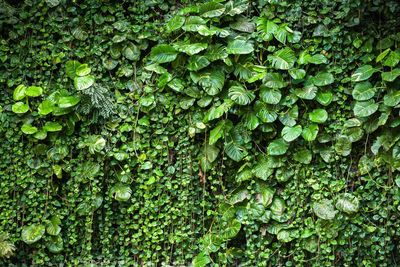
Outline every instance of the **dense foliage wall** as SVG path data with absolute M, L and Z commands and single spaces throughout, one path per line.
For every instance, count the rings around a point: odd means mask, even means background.
M 27 0 L 23 1 L 0 1 L 0 265 L 75 266 L 160 266 L 164 265 L 229 266 L 396 266 L 399 262 L 400 212 L 400 121 L 399 117 L 400 97 L 400 5 L 399 1 L 367 0 L 286 0 L 174 1 L 170 0 L 108 1 Z

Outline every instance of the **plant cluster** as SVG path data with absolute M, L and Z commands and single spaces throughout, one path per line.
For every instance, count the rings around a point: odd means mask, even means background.
M 0 134 L 4 140 L 0 145 L 0 264 L 56 265 L 61 263 L 71 266 L 88 264 L 114 266 L 164 265 L 227 266 L 395 266 L 400 260 L 398 250 L 400 218 L 400 127 L 400 63 L 399 2 L 382 0 L 328 1 L 272 0 L 182 1 L 160 0 L 124 2 L 102 1 L 33 0 L 18 4 L 0 2 L 0 82 L 4 93 L 0 95 Z

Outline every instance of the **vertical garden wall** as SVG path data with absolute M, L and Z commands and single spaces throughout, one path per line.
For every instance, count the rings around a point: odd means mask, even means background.
M 398 1 L 368 0 L 314 1 L 286 0 L 174 1 L 170 0 L 112 1 L 25 0 L 0 2 L 0 266 L 335 266 L 395 266 L 399 264 L 400 160 L 400 5 Z

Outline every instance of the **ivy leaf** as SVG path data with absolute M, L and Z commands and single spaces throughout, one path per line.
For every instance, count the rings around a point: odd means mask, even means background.
M 205 3 L 199 6 L 199 14 L 200 12 L 201 16 L 208 18 L 212 18 L 221 16 L 224 12 L 225 10 L 225 6 L 219 3 L 213 1 L 206 3 Z
M 177 15 L 172 18 L 166 23 L 166 29 L 169 33 L 177 30 L 181 28 L 183 25 L 185 21 L 185 18 L 182 16 Z
M 229 90 L 228 97 L 234 101 L 236 103 L 240 105 L 247 105 L 251 103 L 254 100 L 255 96 L 253 92 L 245 89 L 244 87 L 239 85 L 236 85 L 229 88 Z
M 150 54 L 150 59 L 155 62 L 160 64 L 174 61 L 176 58 L 178 53 L 177 52 L 171 45 L 164 44 L 160 44 L 152 48 Z
M 29 108 L 28 104 L 27 104 L 23 102 L 16 102 L 16 103 L 12 105 L 12 110 L 14 113 L 21 114 L 26 113 L 29 109 Z
M 283 139 L 287 142 L 291 142 L 295 140 L 301 135 L 302 131 L 302 127 L 301 125 L 297 125 L 292 127 L 288 126 L 285 126 L 282 130 L 281 134 Z
M 328 114 L 326 110 L 324 109 L 314 109 L 313 111 L 309 113 L 309 120 L 316 123 L 324 123 L 328 118 Z
M 325 86 L 333 83 L 334 82 L 334 78 L 332 74 L 328 72 L 319 72 L 313 79 L 313 81 L 314 85 L 319 86 Z
M 355 100 L 362 101 L 368 100 L 372 98 L 375 94 L 377 90 L 373 87 L 371 83 L 367 81 L 363 82 L 361 82 L 356 84 L 352 93 L 352 95 Z
M 75 89 L 79 91 L 84 90 L 89 88 L 94 84 L 95 80 L 93 76 L 91 75 L 86 76 L 80 77 L 78 76 L 74 78 L 74 83 Z
M 21 131 L 24 133 L 29 135 L 34 134 L 38 131 L 37 127 L 35 127 L 30 124 L 23 124 L 21 128 Z
M 370 65 L 365 65 L 360 67 L 353 73 L 353 74 L 351 77 L 351 81 L 353 82 L 357 82 L 366 80 L 370 78 L 377 70 Z
M 236 39 L 229 42 L 226 50 L 228 54 L 248 54 L 252 53 L 254 49 L 252 43 L 251 43 L 248 41 L 237 39 Z
M 312 124 L 308 126 L 303 128 L 302 134 L 301 134 L 302 136 L 305 140 L 310 142 L 315 140 L 317 136 L 319 130 L 318 125 L 314 124 Z
M 285 154 L 288 149 L 289 145 L 284 139 L 278 139 L 274 140 L 268 145 L 267 150 L 269 155 L 278 156 L 276 155 L 281 155 Z
M 370 100 L 366 101 L 357 101 L 353 109 L 354 115 L 358 117 L 367 117 L 375 113 L 378 109 L 379 105 L 373 100 Z
M 73 60 L 69 60 L 71 61 L 67 61 L 65 67 L 66 65 L 66 73 L 69 78 L 74 79 L 76 76 L 76 72 L 77 68 L 82 64 L 77 61 Z
M 314 203 L 313 208 L 314 213 L 320 218 L 326 220 L 330 220 L 334 219 L 335 215 L 336 215 L 337 211 L 335 211 L 334 207 L 331 200 L 325 199 L 322 200 L 316 203 Z
M 13 99 L 16 101 L 22 100 L 25 96 L 25 92 L 27 87 L 26 86 L 21 84 L 22 85 L 19 85 L 14 89 L 13 94 Z
M 44 226 L 41 224 L 32 224 L 30 225 L 24 226 L 22 229 L 21 237 L 23 241 L 27 244 L 32 244 L 40 240 L 44 234 L 45 232 L 45 226 Z
M 262 86 L 260 92 L 260 96 L 261 100 L 268 104 L 277 104 L 280 102 L 282 95 L 280 91 L 275 89 L 271 89 L 264 86 Z
M 335 205 L 337 209 L 344 212 L 348 214 L 356 213 L 358 211 L 359 207 L 359 202 L 358 198 L 351 194 L 347 193 L 342 193 L 338 198 Z
M 396 68 L 391 71 L 389 72 L 383 72 L 382 71 L 381 76 L 384 81 L 393 82 L 399 75 L 400 77 L 400 68 Z
M 122 202 L 129 200 L 131 196 L 132 192 L 131 188 L 127 185 L 120 183 L 118 183 L 111 188 L 111 193 L 116 200 Z
M 306 149 L 302 149 L 294 153 L 293 158 L 296 161 L 305 164 L 309 164 L 311 162 L 312 158 L 312 154 L 310 150 Z
M 56 122 L 46 122 L 43 128 L 45 131 L 50 132 L 54 132 L 61 131 L 62 129 L 62 125 Z
M 293 67 L 294 64 L 296 60 L 295 54 L 293 50 L 287 47 L 285 48 L 275 52 L 273 55 L 269 55 L 268 58 L 272 63 L 272 66 L 277 69 L 283 70 L 287 70 Z
M 201 252 L 193 259 L 192 263 L 193 267 L 204 267 L 210 263 L 211 262 L 211 258 L 210 257 L 207 253 L 203 252 Z

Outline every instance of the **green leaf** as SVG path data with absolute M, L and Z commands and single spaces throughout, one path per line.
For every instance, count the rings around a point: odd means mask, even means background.
M 377 63 L 383 60 L 386 56 L 391 50 L 389 47 L 388 49 L 387 49 L 378 55 L 376 59 L 376 63 Z
M 71 61 L 67 61 L 65 67 L 66 65 L 66 73 L 69 78 L 74 79 L 76 75 L 76 69 L 82 64 L 77 61 L 73 60 L 69 60 Z
M 296 161 L 305 164 L 309 164 L 311 162 L 312 158 L 312 154 L 310 150 L 306 149 L 302 149 L 294 153 L 293 158 Z
M 178 52 L 170 45 L 165 44 L 161 44 L 152 48 L 150 54 L 150 59 L 155 62 L 160 64 L 174 61 L 176 59 Z
M 347 136 L 339 136 L 341 137 L 337 138 L 337 141 L 335 145 L 335 149 L 336 153 L 342 156 L 346 156 L 350 155 L 352 147 L 352 144 L 350 138 Z
M 44 130 L 42 129 L 40 130 L 34 134 L 34 138 L 35 138 L 39 140 L 44 140 L 47 136 L 47 132 Z
M 80 97 L 78 96 L 63 96 L 58 99 L 58 103 L 57 103 L 60 108 L 67 108 L 72 107 L 76 105 L 80 102 Z
M 44 234 L 45 232 L 45 226 L 44 226 L 40 224 L 32 224 L 30 225 L 24 226 L 22 229 L 21 235 L 21 239 L 27 244 L 32 244 L 40 240 Z
M 309 54 L 307 58 L 306 56 L 306 62 L 309 63 L 318 65 L 321 64 L 327 64 L 328 61 L 326 57 L 322 54 L 317 54 L 310 56 Z
M 209 142 L 210 146 L 211 145 L 215 144 L 218 140 L 224 136 L 224 131 L 228 131 L 230 127 L 231 125 L 230 121 L 226 120 L 223 120 L 219 122 L 214 129 L 210 131 Z M 228 129 L 226 129 L 227 127 Z
M 223 228 L 221 233 L 220 234 L 221 238 L 224 240 L 228 240 L 234 238 L 239 232 L 241 227 L 241 223 L 236 219 L 232 219 L 234 220 L 230 220 L 224 228 Z
M 201 56 L 195 55 L 196 56 L 191 56 L 189 59 L 187 69 L 191 71 L 197 71 L 206 67 L 210 64 L 210 62 L 205 56 Z
M 45 131 L 50 132 L 54 132 L 61 131 L 62 129 L 62 125 L 56 122 L 46 122 L 43 128 Z
M 245 89 L 243 86 L 239 85 L 234 85 L 236 86 L 231 86 L 229 89 L 228 97 L 234 101 L 236 103 L 240 105 L 247 105 L 251 103 L 255 98 L 255 96 L 253 92 Z
M 190 74 L 193 81 L 203 87 L 207 94 L 212 95 L 212 96 L 218 94 L 222 89 L 224 85 L 225 81 L 225 77 L 224 73 L 220 70 L 214 69 L 208 69 L 202 71 L 198 73 L 191 72 Z
M 62 237 L 58 235 L 59 236 L 52 236 L 49 241 L 48 241 L 46 245 L 48 249 L 51 253 L 60 253 L 64 249 L 63 245 L 63 241 Z
M 193 259 L 192 263 L 193 267 L 204 267 L 211 262 L 211 258 L 210 257 L 207 253 L 203 252 L 201 252 Z
M 370 100 L 366 101 L 361 101 L 363 102 L 358 101 L 356 102 L 354 107 L 353 110 L 355 116 L 360 117 L 367 117 L 375 113 L 378 109 L 379 105 L 373 100 Z
M 44 90 L 40 87 L 36 86 L 30 86 L 25 89 L 25 95 L 28 96 L 33 97 L 37 97 L 41 95 L 42 95 L 43 91 Z
M 287 47 L 285 48 L 275 52 L 273 55 L 269 55 L 268 58 L 271 62 L 273 67 L 277 69 L 286 70 L 292 68 L 296 60 L 295 54 L 294 51 Z
M 305 85 L 304 87 L 295 89 L 295 94 L 300 98 L 308 100 L 311 100 L 315 98 L 317 94 L 318 88 L 315 86 L 311 84 L 309 85 Z
M 325 106 L 329 105 L 332 101 L 333 99 L 333 95 L 331 91 L 318 91 L 317 96 L 316 94 L 316 99 L 321 105 Z
M 132 43 L 128 43 L 124 48 L 122 52 L 123 56 L 127 59 L 133 61 L 138 61 L 140 58 L 140 50 L 136 45 Z
M 270 205 L 272 202 L 275 191 L 264 182 L 260 181 L 257 181 L 256 186 L 256 191 L 257 193 L 256 198 L 257 202 L 262 204 L 262 205 L 266 207 Z
M 399 75 L 400 77 L 400 68 L 396 68 L 391 71 L 389 72 L 383 72 L 382 71 L 381 76 L 384 81 L 393 82 Z
M 257 27 L 258 33 L 264 41 L 271 41 L 273 38 L 274 33 L 278 30 L 278 25 L 272 21 L 268 20 L 264 17 L 258 17 L 257 22 Z
M 236 39 L 229 42 L 226 50 L 228 54 L 248 54 L 253 52 L 254 51 L 253 44 L 248 41 L 237 39 Z
M 177 15 L 173 17 L 166 23 L 166 28 L 167 32 L 172 32 L 177 30 L 181 28 L 183 25 L 185 21 L 185 18 L 182 16 Z
M 53 102 L 48 99 L 46 99 L 39 104 L 38 109 L 38 113 L 41 115 L 46 115 L 52 112 L 53 112 L 55 106 Z
M 321 201 L 314 203 L 313 208 L 314 213 L 320 218 L 326 220 L 330 220 L 334 219 L 335 215 L 336 215 L 337 211 L 335 211 L 334 207 L 331 200 L 325 199 L 321 200 Z
M 280 102 L 282 95 L 280 91 L 276 89 L 271 89 L 264 86 L 262 86 L 260 90 L 260 96 L 261 100 L 268 104 L 277 104 Z
M 304 78 L 306 74 L 306 71 L 303 69 L 299 69 L 295 68 L 297 69 L 291 69 L 288 71 L 291 77 L 296 80 L 299 80 Z
M 56 216 L 52 216 L 49 222 L 47 223 L 46 228 L 46 232 L 50 235 L 54 236 L 58 235 L 61 231 L 61 226 L 60 228 L 61 220 Z
M 386 106 L 393 107 L 397 106 L 400 102 L 400 90 L 391 90 L 393 91 L 388 91 L 390 92 L 386 94 L 383 99 Z
M 400 61 L 400 55 L 395 51 L 391 51 L 389 55 L 386 58 L 386 59 L 383 64 L 385 66 L 391 67 L 395 67 Z
M 309 113 L 309 120 L 316 123 L 324 123 L 328 118 L 328 114 L 326 110 L 324 109 L 314 109 L 313 111 Z
M 209 161 L 211 163 L 215 161 L 216 160 L 220 150 L 215 146 L 206 144 L 205 143 L 203 153 L 205 154 L 207 161 Z
M 278 216 L 279 216 L 283 215 L 284 211 L 285 211 L 286 207 L 285 201 L 279 197 L 275 197 L 272 202 L 270 209 L 273 215 Z
M 213 1 L 206 3 L 205 3 L 199 6 L 199 14 L 204 17 L 208 18 L 212 18 L 221 16 L 224 12 L 225 10 L 225 6 L 219 3 Z
M 30 124 L 23 124 L 21 128 L 21 131 L 24 133 L 29 135 L 32 134 L 36 133 L 38 131 L 37 127 L 35 127 Z
M 314 84 L 314 85 L 319 86 L 325 86 L 333 83 L 334 82 L 334 78 L 332 74 L 327 72 L 320 72 L 312 79 Z
M 292 127 L 288 126 L 285 126 L 282 130 L 281 134 L 283 139 L 287 142 L 291 142 L 295 140 L 301 135 L 302 131 L 302 127 L 301 125 L 297 125 Z
M 229 99 L 226 99 L 223 103 L 217 106 L 214 105 L 214 106 L 210 108 L 210 110 L 206 113 L 205 118 L 205 122 L 207 122 L 217 118 L 219 118 L 229 110 L 232 106 L 233 105 L 233 101 Z
M 375 94 L 377 90 L 373 87 L 371 83 L 367 81 L 363 82 L 361 82 L 356 84 L 352 93 L 352 95 L 355 100 L 362 101 L 368 100 L 372 98 Z
M 282 27 L 278 27 L 274 33 L 275 34 L 273 34 L 276 39 L 277 40 L 283 44 L 287 43 L 286 42 L 286 40 L 288 33 L 286 29 L 287 28 L 280 26 Z
M 267 87 L 271 88 L 278 89 L 286 87 L 288 83 L 285 80 L 284 82 L 283 76 L 279 73 L 268 73 L 264 75 L 263 84 Z
M 201 29 L 207 26 L 203 26 L 206 24 L 206 21 L 202 18 L 198 16 L 190 16 L 186 18 L 186 20 L 184 26 L 182 26 L 182 29 L 185 31 L 199 32 Z
M 22 100 L 25 96 L 25 92 L 27 87 L 26 86 L 21 84 L 22 85 L 18 85 L 14 90 L 13 95 L 13 99 L 16 101 Z
M 12 105 L 12 110 L 14 113 L 21 114 L 26 113 L 29 109 L 29 108 L 28 104 L 27 104 L 23 102 L 16 102 L 16 103 Z
M 315 140 L 317 136 L 319 130 L 318 125 L 314 124 L 312 124 L 308 126 L 303 128 L 302 134 L 301 134 L 302 136 L 305 140 L 310 142 Z
M 348 214 L 356 213 L 358 211 L 359 207 L 359 201 L 357 197 L 351 194 L 347 193 L 342 193 L 338 198 L 336 202 L 336 209 L 337 209 Z
M 275 140 L 274 140 L 268 145 L 267 150 L 268 154 L 274 156 L 281 155 L 285 154 L 288 149 L 289 145 L 284 139 L 277 139 Z
M 78 77 L 80 76 L 75 77 L 74 80 L 74 85 L 76 90 L 81 91 L 79 90 L 84 90 L 89 88 L 94 84 L 95 80 L 93 76 L 91 75 L 87 75 L 89 76 Z
M 87 65 L 89 64 L 82 64 L 80 65 L 76 68 L 75 73 L 78 76 L 85 76 L 89 74 L 90 74 L 91 70 L 91 68 Z
M 351 77 L 351 81 L 354 82 L 358 82 L 363 81 L 369 79 L 376 71 L 377 73 L 377 69 L 374 68 L 370 65 L 366 65 L 359 67 L 353 74 Z
M 118 183 L 111 188 L 111 193 L 116 200 L 121 202 L 129 200 L 131 196 L 132 192 L 131 188 L 127 185 L 120 183 Z
M 201 43 L 183 44 L 178 43 L 173 47 L 177 50 L 181 52 L 183 52 L 191 56 L 192 56 L 199 53 L 204 50 L 207 49 L 208 45 L 207 43 Z

